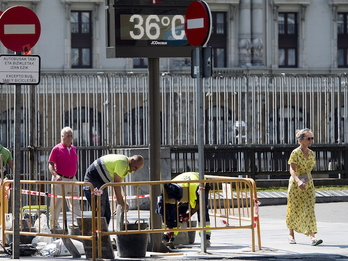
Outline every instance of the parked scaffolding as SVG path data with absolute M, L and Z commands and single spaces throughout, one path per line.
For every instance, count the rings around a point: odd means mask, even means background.
M 91 208 L 86 203 L 82 193 L 83 185 L 89 185 L 91 190 L 95 191 L 91 184 L 82 182 L 57 182 L 65 186 L 78 185 L 82 194 L 78 197 L 81 201 L 82 216 L 79 223 L 79 231 L 71 230 L 67 234 L 65 224 L 70 221 L 60 219 L 64 231 L 59 231 L 54 228 L 50 230 L 40 229 L 46 226 L 39 225 L 36 230 L 31 222 L 26 228 L 23 221 L 20 230 L 20 236 L 59 238 L 68 238 L 82 240 L 88 243 L 91 259 L 103 258 L 103 251 L 99 251 L 105 243 L 105 238 L 114 238 L 118 235 L 150 234 L 155 233 L 176 232 L 183 233 L 212 230 L 212 242 L 214 242 L 214 230 L 247 229 L 250 233 L 251 251 L 255 251 L 255 242 L 257 241 L 258 249 L 261 249 L 260 221 L 258 215 L 258 203 L 255 183 L 252 179 L 206 176 L 204 180 L 192 181 L 206 184 L 209 183 L 211 188 L 208 199 L 209 213 L 211 220 L 210 227 L 202 227 L 194 225 L 194 216 L 183 226 L 179 224 L 176 228 L 169 228 L 161 224 L 154 223 L 158 216 L 154 208 L 157 203 L 158 195 L 154 194 L 155 188 L 160 186 L 162 193 L 164 185 L 173 182 L 171 181 L 127 182 L 106 184 L 98 190 L 107 188 L 110 196 L 112 216 L 109 226 L 105 230 L 105 221 L 100 215 L 101 202 L 97 192 L 91 195 L 96 198 L 96 206 L 93 197 Z M 25 221 L 32 222 L 33 217 L 41 222 L 37 215 L 47 215 L 50 211 L 46 204 L 33 205 L 32 202 L 42 202 L 39 198 L 44 198 L 44 203 L 53 197 L 61 197 L 65 199 L 66 195 L 52 195 L 41 189 L 49 182 L 41 181 L 21 181 L 21 205 L 20 218 Z M 114 190 L 114 186 L 121 186 L 125 199 L 131 207 L 130 212 L 124 212 L 124 224 L 120 227 L 118 216 Z M 1 213 L 2 238 L 4 243 L 13 232 L 9 224 L 11 220 L 11 214 L 2 206 Z M 11 181 L 6 181 L 2 186 L 3 190 L 9 189 Z M 8 199 L 1 195 L 1 203 Z M 193 182 L 191 181 L 176 181 L 177 185 L 183 182 Z M 130 229 L 130 224 L 138 224 Z M 98 220 L 91 223 L 86 220 Z M 148 225 L 143 227 L 144 220 Z M 191 200 L 188 194 L 187 201 Z

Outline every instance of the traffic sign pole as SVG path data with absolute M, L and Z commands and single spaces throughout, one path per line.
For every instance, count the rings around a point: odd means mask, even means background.
M 29 52 L 32 47 L 36 44 L 40 36 L 41 30 L 40 20 L 32 10 L 22 6 L 13 6 L 3 12 L 0 17 L 0 39 L 5 47 L 15 52 L 17 57 L 21 57 L 21 52 Z M 21 106 L 22 102 L 21 93 L 21 84 L 14 80 L 15 86 L 15 102 L 16 106 L 14 108 L 15 119 L 14 126 L 15 133 L 14 138 L 14 179 L 13 188 L 14 192 L 11 200 L 13 200 L 13 236 L 13 244 L 12 259 L 19 259 L 20 255 L 20 196 L 21 198 L 20 189 L 21 143 L 20 137 L 21 113 Z M 9 76 L 7 81 L 11 81 L 14 77 L 12 70 L 12 68 L 22 70 L 29 67 L 30 62 L 24 65 L 22 61 L 6 61 L 2 67 L 8 66 L 5 74 Z
M 21 196 L 20 189 L 21 189 L 20 184 L 20 180 L 21 154 L 20 150 L 21 144 L 20 138 L 21 112 L 21 106 L 22 102 L 21 93 L 21 85 L 16 83 L 15 88 L 15 102 L 16 106 L 14 106 L 14 112 L 15 116 L 14 127 L 15 134 L 14 139 L 14 175 L 13 180 L 14 178 L 13 189 L 14 191 L 12 201 L 13 199 L 13 205 L 14 207 L 13 212 L 14 216 L 13 221 L 13 245 L 12 259 L 18 259 L 20 255 L 20 229 L 19 231 L 20 225 L 20 200 Z M 17 55 L 21 55 L 20 51 Z
M 187 9 L 185 19 L 185 30 L 186 36 L 190 44 L 196 47 L 192 56 L 192 65 L 193 77 L 196 76 L 197 80 L 197 95 L 196 99 L 197 101 L 196 105 L 197 115 L 197 127 L 198 139 L 197 137 L 198 149 L 199 175 L 200 180 L 204 180 L 204 141 L 203 102 L 203 95 L 202 72 L 202 48 L 209 40 L 211 32 L 211 22 L 212 22 L 210 9 L 206 2 L 201 0 L 199 1 L 193 1 Z M 205 184 L 204 182 L 199 185 L 199 199 L 200 227 L 206 227 L 205 198 Z M 201 233 L 201 250 L 204 254 L 206 251 L 206 232 L 204 229 Z
M 198 145 L 198 154 L 199 176 L 200 180 L 204 180 L 204 136 L 203 105 L 203 89 L 201 73 L 201 47 L 196 47 L 194 51 L 195 53 L 195 57 L 196 61 L 195 62 L 196 66 L 197 82 L 196 100 L 197 100 L 196 106 L 197 116 L 197 131 L 198 137 L 197 141 Z M 200 214 L 200 226 L 204 228 L 206 224 L 205 215 L 206 217 L 205 208 L 205 191 L 204 186 L 206 185 L 202 182 L 199 186 L 199 202 L 200 210 L 199 208 Z M 201 252 L 206 253 L 206 232 L 204 229 L 201 233 Z

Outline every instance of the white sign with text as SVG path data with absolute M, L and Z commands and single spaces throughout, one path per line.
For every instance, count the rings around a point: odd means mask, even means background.
M 32 55 L 0 55 L 0 84 L 13 84 L 34 85 L 39 84 L 40 80 L 40 57 Z

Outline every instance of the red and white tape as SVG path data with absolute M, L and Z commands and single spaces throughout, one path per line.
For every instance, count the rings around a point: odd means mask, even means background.
M 22 189 L 22 194 L 33 195 L 41 196 L 45 196 L 55 198 L 63 198 L 63 196 L 42 192 L 27 190 Z M 129 196 L 123 197 L 126 199 L 131 199 L 146 198 L 150 196 L 151 195 L 138 195 L 134 196 Z M 86 198 L 85 197 L 75 196 L 65 196 L 66 199 L 71 199 L 86 200 Z M 116 200 L 116 197 L 109 197 L 110 201 L 111 199 Z M 6 190 L 12 190 L 12 188 L 7 187 Z M 103 193 L 99 194 L 95 193 L 95 194 L 99 196 Z

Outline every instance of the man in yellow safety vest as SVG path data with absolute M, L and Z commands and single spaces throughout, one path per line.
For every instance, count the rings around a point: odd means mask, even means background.
M 198 221 L 200 221 L 199 204 L 199 183 L 178 183 L 176 184 L 182 187 L 189 187 L 189 202 L 181 202 L 178 207 L 180 222 L 187 222 L 197 211 Z M 175 177 L 172 181 L 199 180 L 199 173 L 195 172 L 185 172 Z M 174 248 L 174 241 L 175 237 L 173 232 L 168 232 L 164 234 L 162 242 L 169 248 Z M 176 223 L 176 209 L 173 211 L 165 211 L 172 214 L 166 216 L 166 224 L 168 228 L 173 228 Z M 206 226 L 208 227 L 210 226 L 210 222 L 207 203 L 208 203 L 209 186 L 206 183 L 205 190 L 205 200 L 206 204 L 205 215 Z M 206 246 L 210 248 L 210 242 L 211 232 L 207 230 L 206 235 Z M 166 208 L 171 208 L 167 204 Z M 168 192 L 168 186 L 167 188 L 167 194 Z

